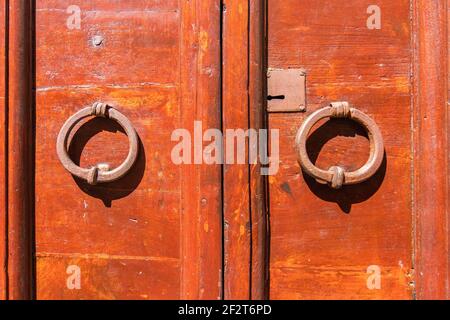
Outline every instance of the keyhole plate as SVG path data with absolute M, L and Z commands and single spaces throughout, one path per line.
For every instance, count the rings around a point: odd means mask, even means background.
M 276 69 L 270 68 L 267 73 L 268 89 L 268 93 L 267 102 L 268 112 L 306 112 L 306 71 L 303 69 Z

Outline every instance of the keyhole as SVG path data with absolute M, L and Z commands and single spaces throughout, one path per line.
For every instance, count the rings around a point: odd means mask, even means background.
M 283 100 L 285 99 L 285 95 L 281 95 L 273 96 L 269 95 L 267 98 L 269 101 L 274 100 Z

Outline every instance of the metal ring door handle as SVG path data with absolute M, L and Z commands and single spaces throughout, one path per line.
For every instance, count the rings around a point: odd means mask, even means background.
M 128 118 L 115 109 L 103 103 L 96 103 L 91 107 L 85 108 L 70 117 L 63 126 L 58 136 L 57 143 L 57 154 L 63 166 L 73 175 L 84 180 L 90 184 L 95 185 L 99 183 L 107 183 L 116 181 L 125 176 L 131 169 L 137 160 L 139 148 L 139 140 L 136 132 Z M 80 167 L 74 163 L 68 154 L 68 142 L 70 134 L 74 127 L 82 120 L 90 116 L 107 118 L 116 121 L 124 130 L 129 140 L 130 147 L 128 155 L 125 161 L 118 167 L 110 171 L 106 168 L 99 165 L 89 169 Z
M 346 185 L 352 185 L 361 183 L 371 178 L 379 169 L 383 163 L 384 155 L 384 144 L 381 132 L 377 125 L 369 116 L 355 108 L 351 107 L 348 102 L 334 102 L 330 106 L 317 111 L 307 118 L 299 130 L 296 139 L 296 143 L 298 150 L 299 163 L 305 172 L 316 180 L 317 182 L 330 185 L 333 189 L 339 189 Z M 370 142 L 370 156 L 368 162 L 362 167 L 356 171 L 351 172 L 347 172 L 342 168 L 338 166 L 334 166 L 327 170 L 323 170 L 315 166 L 309 158 L 306 146 L 308 136 L 314 125 L 324 118 L 339 118 L 350 119 L 362 125 L 367 131 Z

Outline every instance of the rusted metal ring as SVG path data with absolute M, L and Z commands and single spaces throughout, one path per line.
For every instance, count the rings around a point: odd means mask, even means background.
M 88 182 L 89 184 L 94 185 L 102 183 L 114 182 L 125 176 L 131 169 L 137 160 L 139 148 L 139 140 L 136 132 L 128 118 L 115 109 L 103 103 L 96 103 L 91 107 L 85 108 L 70 117 L 63 126 L 58 136 L 57 143 L 57 154 L 64 167 L 73 175 Z M 80 121 L 91 116 L 107 118 L 116 121 L 124 130 L 129 139 L 130 148 L 126 160 L 118 167 L 110 171 L 101 165 L 96 166 L 88 169 L 79 167 L 71 159 L 68 153 L 68 144 L 70 133 Z
M 296 139 L 296 143 L 298 150 L 299 162 L 304 171 L 318 182 L 323 184 L 327 184 L 335 189 L 339 189 L 345 185 L 352 185 L 361 183 L 371 178 L 379 169 L 383 163 L 384 155 L 384 144 L 381 132 L 377 125 L 369 116 L 355 108 L 351 107 L 348 102 L 336 102 L 327 107 L 319 110 L 308 117 L 299 130 Z M 351 172 L 347 172 L 342 168 L 337 166 L 331 167 L 328 171 L 320 169 L 313 164 L 309 158 L 306 145 L 309 134 L 316 123 L 325 118 L 341 118 L 350 119 L 355 121 L 364 127 L 367 131 L 370 143 L 370 156 L 368 162 L 362 167 L 356 171 Z

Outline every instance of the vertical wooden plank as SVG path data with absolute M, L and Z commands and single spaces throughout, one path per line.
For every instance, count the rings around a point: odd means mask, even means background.
M 31 224 L 32 174 L 32 148 L 33 144 L 32 133 L 33 124 L 32 119 L 32 58 L 31 54 L 32 48 L 32 1 L 26 0 L 11 0 L 9 9 L 9 116 L 8 139 L 9 143 L 8 158 L 8 239 L 9 243 L 8 256 L 9 298 L 14 300 L 31 298 L 32 268 Z
M 448 78 L 447 87 L 447 107 L 450 107 L 450 49 L 450 0 L 447 0 L 447 80 Z M 450 219 L 447 215 L 448 223 L 447 222 L 448 228 L 447 247 L 450 247 L 448 242 L 450 238 Z M 447 262 L 449 270 L 449 274 L 447 280 L 449 283 L 450 279 L 450 255 Z M 450 299 L 450 282 L 447 286 L 447 299 Z M 447 142 L 450 150 L 450 133 L 447 131 L 447 138 L 448 140 Z M 450 128 L 450 117 L 447 116 L 447 128 Z M 446 187 L 448 188 L 447 201 L 449 201 L 450 197 L 450 188 Z M 447 159 L 447 165 L 450 165 L 450 154 L 448 154 Z M 448 209 L 448 202 L 447 204 L 447 211 Z
M 6 158 L 7 154 L 5 149 L 6 145 L 6 141 L 5 137 L 6 131 L 6 109 L 5 105 L 6 89 L 5 83 L 6 77 L 6 60 L 5 62 L 6 54 L 6 37 L 5 39 L 6 31 L 6 8 L 5 1 L 0 3 L 0 41 L 2 45 L 0 45 L 0 191 L 0 264 L 0 300 L 6 300 L 6 254 L 7 250 L 6 235 L 6 181 Z
M 194 163 L 190 165 L 184 165 L 181 170 L 182 190 L 181 226 L 182 248 L 182 280 L 181 299 L 222 299 L 222 258 L 221 169 L 220 164 L 212 165 L 199 165 Z M 208 1 L 197 0 L 193 1 L 181 1 L 182 18 L 181 23 L 182 35 L 181 44 L 181 126 L 194 133 L 194 121 L 201 121 L 203 129 L 214 128 L 220 128 L 221 119 L 220 96 L 220 0 L 214 0 Z
M 250 198 L 249 191 L 249 165 L 236 164 L 236 156 L 233 164 L 227 162 L 224 167 L 224 244 L 225 248 L 224 293 L 226 299 L 249 299 L 250 295 L 251 243 L 251 221 L 249 209 Z M 242 0 L 229 0 L 224 2 L 223 15 L 223 131 L 226 135 L 227 130 L 236 130 L 241 129 L 245 131 L 249 128 L 249 107 L 248 74 L 249 68 L 248 64 L 249 44 L 248 32 L 249 24 L 249 2 Z M 234 142 L 225 139 L 225 144 Z
M 264 86 L 265 80 L 265 16 L 266 0 L 250 0 L 249 26 L 249 74 L 249 111 L 250 127 L 258 130 L 265 127 L 265 90 Z M 267 212 L 265 204 L 265 179 L 261 174 L 261 165 L 258 163 L 250 165 L 250 202 L 252 226 L 251 291 L 251 298 L 255 300 L 261 300 L 266 298 L 267 270 L 267 238 L 268 234 L 267 229 Z
M 249 166 L 234 164 L 224 164 L 224 248 L 225 252 L 224 279 L 224 294 L 226 299 L 249 299 L 250 269 L 250 247 L 251 241 L 249 203 Z M 224 1 L 223 14 L 223 131 L 241 129 L 247 130 L 249 126 L 248 107 L 248 2 L 239 0 Z M 225 139 L 225 144 L 232 143 Z
M 248 149 L 246 149 L 246 164 L 238 163 L 236 154 L 233 163 L 227 162 L 231 160 L 225 153 L 224 180 L 224 251 L 225 256 L 224 267 L 224 299 L 266 299 L 267 264 L 267 220 L 265 201 L 265 180 L 261 173 L 261 167 L 259 163 L 248 164 Z M 264 57 L 265 48 L 264 33 L 265 0 L 244 1 L 230 0 L 223 3 L 223 131 L 225 135 L 225 151 L 228 145 L 236 143 L 237 139 L 231 141 L 231 136 L 227 138 L 227 131 L 232 130 L 263 129 L 265 124 L 264 99 L 265 62 Z
M 447 48 L 448 52 L 447 57 L 447 63 L 448 69 L 447 73 L 448 73 L 447 77 L 448 81 L 448 92 L 450 92 L 450 50 L 449 52 L 450 44 L 450 0 L 447 0 Z
M 417 129 L 415 135 L 415 207 L 417 220 L 416 231 L 416 293 L 418 299 L 446 299 L 448 292 L 448 164 L 447 160 L 448 152 L 448 139 L 447 82 L 443 80 L 447 78 L 447 1 L 425 0 L 415 0 L 416 55 L 415 86 L 415 124 Z

